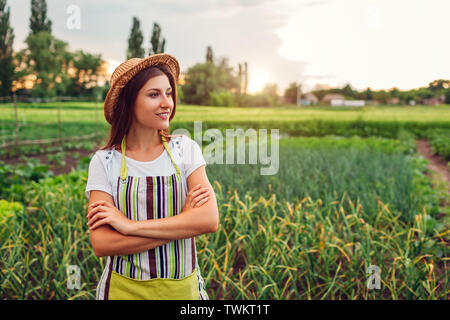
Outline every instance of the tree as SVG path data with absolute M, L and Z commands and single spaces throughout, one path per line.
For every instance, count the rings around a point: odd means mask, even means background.
M 353 98 L 356 97 L 356 92 L 354 91 L 349 83 L 347 83 L 342 89 L 342 91 L 341 91 L 344 96 L 347 97 Z
M 72 83 L 71 92 L 72 95 L 81 95 L 85 94 L 88 89 L 97 86 L 98 74 L 99 69 L 102 63 L 101 54 L 93 55 L 95 54 L 86 53 L 81 50 L 78 51 L 73 54 L 73 68 L 76 70 L 75 75 L 72 79 Z
M 398 88 L 396 87 L 391 88 L 389 91 L 388 91 L 391 97 L 394 98 L 400 98 L 400 92 Z
M 319 101 L 323 101 L 322 100 L 325 96 L 326 94 L 330 93 L 328 89 L 315 89 L 317 90 L 312 90 L 311 93 L 315 95 Z
M 210 63 L 197 64 L 187 70 L 186 81 L 183 88 L 185 98 L 184 101 L 189 104 L 208 105 L 211 101 L 211 94 L 214 94 L 213 99 L 214 101 L 218 101 L 218 97 L 224 98 L 225 97 L 224 93 L 232 90 L 237 90 L 239 84 L 238 79 L 234 74 L 232 67 L 228 66 L 228 58 L 221 58 L 218 65 Z
M 364 94 L 364 98 L 367 100 L 373 100 L 374 98 L 374 96 L 372 91 L 369 86 L 365 91 Z
M 13 30 L 10 25 L 10 6 L 6 7 L 6 0 L 0 0 L 0 67 L 0 96 L 4 96 L 9 95 L 12 87 L 12 82 L 14 79 L 14 70 L 15 68 L 13 58 L 13 45 L 14 37 Z
M 52 22 L 47 18 L 47 5 L 45 0 L 31 0 L 31 6 L 30 29 L 30 34 L 36 34 L 42 31 L 45 31 L 51 33 Z
M 218 62 L 217 66 L 217 74 L 216 72 L 217 80 L 217 84 L 219 88 L 229 90 L 236 90 L 237 92 L 239 85 L 239 81 L 237 77 L 234 73 L 233 67 L 229 66 L 229 59 L 226 57 L 221 57 Z
M 431 89 L 423 87 L 420 88 L 416 90 L 414 90 L 419 99 L 428 99 L 433 97 L 434 95 L 433 91 Z
M 262 93 L 265 97 L 266 96 L 270 106 L 278 105 L 278 98 L 279 100 L 277 85 L 276 83 L 268 83 L 263 87 L 262 92 Z
M 428 88 L 430 90 L 433 92 L 437 92 L 442 91 L 450 87 L 450 80 L 438 79 L 440 80 L 435 80 L 429 83 Z
M 236 103 L 238 106 L 242 106 L 248 103 L 247 91 L 248 79 L 247 62 L 244 62 L 244 64 L 238 63 L 238 89 L 237 94 L 235 98 Z
M 450 104 L 450 88 L 448 88 L 447 90 L 446 88 L 445 95 L 445 104 Z
M 413 90 L 409 91 L 404 92 L 403 97 L 404 97 L 404 101 L 408 104 L 412 101 L 418 102 L 416 101 L 419 99 L 418 97 Z
M 128 47 L 126 55 L 127 56 L 127 60 L 135 57 L 140 58 L 144 58 L 145 54 L 145 50 L 142 46 L 143 40 L 143 36 L 142 32 L 140 28 L 140 21 L 135 17 L 133 17 L 133 23 L 129 39 L 128 40 Z
M 389 93 L 384 90 L 380 90 L 378 91 L 374 91 L 373 94 L 373 99 L 379 101 L 381 103 L 385 104 L 387 103 L 390 96 Z
M 209 62 L 214 63 L 213 53 L 212 51 L 212 47 L 210 46 L 207 47 L 206 62 Z
M 194 104 L 205 105 L 209 103 L 209 93 L 217 90 L 218 86 L 217 87 L 216 77 L 217 69 L 215 65 L 211 63 L 206 63 L 202 64 L 198 63 L 188 69 L 186 74 L 185 83 L 183 86 L 184 97 L 185 97 L 184 101 L 189 104 Z
M 54 37 L 47 31 L 42 31 L 35 34 L 30 34 L 26 39 L 27 48 L 17 53 L 24 58 L 24 62 L 27 67 L 27 73 L 36 75 L 36 80 L 33 90 L 33 95 L 37 96 L 46 97 L 53 96 L 61 93 L 65 91 L 65 87 L 68 83 L 67 78 L 67 72 L 69 63 L 71 59 L 71 54 L 67 50 L 67 43 Z
M 243 72 L 244 80 L 244 85 L 243 90 L 244 94 L 247 94 L 248 82 L 248 63 L 246 62 L 244 62 L 244 68 Z
M 297 93 L 300 88 L 301 90 L 301 85 L 296 82 L 292 82 L 292 84 L 291 82 L 286 90 L 285 89 L 284 96 L 286 102 L 296 104 L 297 102 Z
M 67 43 L 63 41 L 58 40 L 51 35 L 52 22 L 47 17 L 47 5 L 45 0 L 31 0 L 30 33 L 25 41 L 28 47 L 25 51 L 20 54 L 24 59 L 27 66 L 27 73 L 35 75 L 37 79 L 32 93 L 39 96 L 51 96 L 57 93 L 56 80 L 61 71 L 63 61 L 67 60 Z M 61 74 L 58 79 L 62 79 Z
M 218 92 L 210 92 L 210 101 L 209 99 L 208 105 L 215 106 L 232 106 L 234 103 L 232 95 L 230 91 L 222 91 Z
M 154 23 L 153 28 L 152 34 L 150 42 L 151 43 L 151 47 L 149 53 L 149 55 L 160 53 L 164 53 L 165 51 L 165 39 L 164 37 L 162 41 L 160 41 L 161 35 L 161 28 L 158 23 Z
M 247 93 L 248 79 L 248 73 L 247 66 L 249 65 L 245 61 L 243 65 L 239 63 L 238 66 L 238 83 L 239 81 L 238 92 L 240 94 L 245 94 Z
M 239 80 L 238 92 L 239 96 L 242 92 L 242 83 L 243 73 L 242 66 L 239 62 L 238 67 L 238 82 Z

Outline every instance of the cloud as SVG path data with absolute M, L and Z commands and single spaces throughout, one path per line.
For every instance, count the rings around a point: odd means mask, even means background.
M 104 60 L 124 61 L 127 43 L 133 16 L 138 17 L 141 22 L 141 28 L 144 34 L 144 46 L 148 48 L 153 23 L 158 22 L 161 26 L 163 35 L 166 39 L 166 52 L 173 54 L 179 59 L 182 71 L 186 71 L 190 66 L 205 60 L 207 46 L 211 44 L 215 57 L 228 57 L 230 65 L 237 70 L 237 64 L 247 62 L 251 79 L 259 74 L 266 74 L 268 81 L 278 83 L 280 88 L 284 87 L 301 72 L 303 64 L 279 56 L 278 51 L 282 43 L 275 30 L 286 23 L 292 3 L 278 0 L 199 0 L 195 1 L 175 0 L 135 0 L 131 1 L 113 0 L 47 0 L 49 17 L 53 23 L 53 32 L 55 36 L 68 42 L 71 50 L 82 49 L 92 53 L 101 53 Z M 15 16 L 14 26 L 17 31 L 16 47 L 21 46 L 28 32 L 28 21 L 30 13 L 29 0 L 16 0 L 11 3 L 12 11 Z M 78 5 L 81 11 L 81 30 L 68 30 L 66 26 L 67 15 L 66 10 L 69 5 Z
M 124 61 L 133 15 L 139 18 L 144 36 L 144 46 L 148 49 L 153 22 L 158 22 L 166 39 L 166 51 L 178 57 L 183 72 L 196 63 L 205 61 L 206 47 L 211 44 L 215 57 L 229 57 L 230 65 L 237 69 L 237 64 L 247 61 L 249 70 L 254 76 L 261 75 L 283 87 L 306 76 L 312 81 L 316 79 L 338 83 L 349 81 L 358 86 L 365 86 L 370 83 L 371 87 L 388 86 L 394 83 L 400 87 L 409 87 L 432 80 L 436 77 L 448 78 L 450 61 L 446 56 L 450 49 L 446 37 L 446 16 L 449 6 L 446 0 L 436 0 L 427 4 L 419 0 L 399 0 L 394 2 L 385 0 L 348 0 L 344 1 L 326 0 L 158 0 L 94 0 L 47 0 L 48 14 L 53 23 L 53 32 L 56 37 L 68 42 L 71 50 L 81 49 L 93 53 L 101 53 L 105 60 Z M 15 34 L 15 50 L 25 46 L 23 42 L 29 31 L 30 1 L 26 0 L 7 1 L 11 8 L 11 21 Z M 66 10 L 69 5 L 78 5 L 81 10 L 81 30 L 69 30 L 66 26 L 68 15 Z
M 280 52 L 282 56 L 300 62 L 306 63 L 304 77 L 311 82 L 318 76 L 336 85 L 348 82 L 358 89 L 363 89 L 369 86 L 374 89 L 389 88 L 395 85 L 403 90 L 425 85 L 436 78 L 447 78 L 450 73 L 450 60 L 443 56 L 450 51 L 450 44 L 442 39 L 446 39 L 446 14 L 450 9 L 448 1 L 438 0 L 429 3 L 420 0 L 400 1 L 377 0 L 347 0 L 339 2 L 335 1 L 323 6 L 312 6 L 293 12 L 286 26 L 278 30 L 283 42 Z
M 301 4 L 306 7 L 311 6 L 317 6 L 327 4 L 331 1 L 329 0 L 318 0 L 314 1 L 308 1 L 304 3 Z

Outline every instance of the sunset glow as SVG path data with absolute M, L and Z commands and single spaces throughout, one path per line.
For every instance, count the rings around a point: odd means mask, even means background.
M 249 73 L 248 93 L 254 94 L 255 93 L 260 92 L 263 88 L 265 84 L 269 82 L 269 77 L 268 73 L 264 70 L 258 69 L 259 70 L 255 70 L 251 73 Z

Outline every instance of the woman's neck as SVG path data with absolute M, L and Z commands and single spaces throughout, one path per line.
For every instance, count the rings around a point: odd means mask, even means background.
M 156 148 L 159 148 L 162 144 L 162 142 L 159 131 L 155 129 L 141 128 L 131 127 L 126 137 L 126 147 L 127 151 L 130 151 L 140 153 L 146 153 L 150 152 Z

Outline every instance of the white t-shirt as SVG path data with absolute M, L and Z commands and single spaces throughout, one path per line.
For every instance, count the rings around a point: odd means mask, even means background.
M 95 153 L 90 162 L 88 174 L 88 179 L 85 191 L 86 196 L 89 200 L 91 190 L 98 190 L 106 192 L 113 196 L 113 192 L 117 179 L 120 174 L 120 169 L 122 158 L 122 153 L 112 148 L 105 150 L 99 150 Z M 168 144 L 171 154 L 180 170 L 182 178 L 185 180 L 185 186 L 187 185 L 186 181 L 190 174 L 198 168 L 206 163 L 199 145 L 189 137 L 184 135 L 180 137 L 172 137 Z M 134 160 L 125 155 L 128 176 L 142 177 L 143 176 L 168 176 L 177 172 L 165 148 L 163 153 L 154 160 L 146 162 Z

